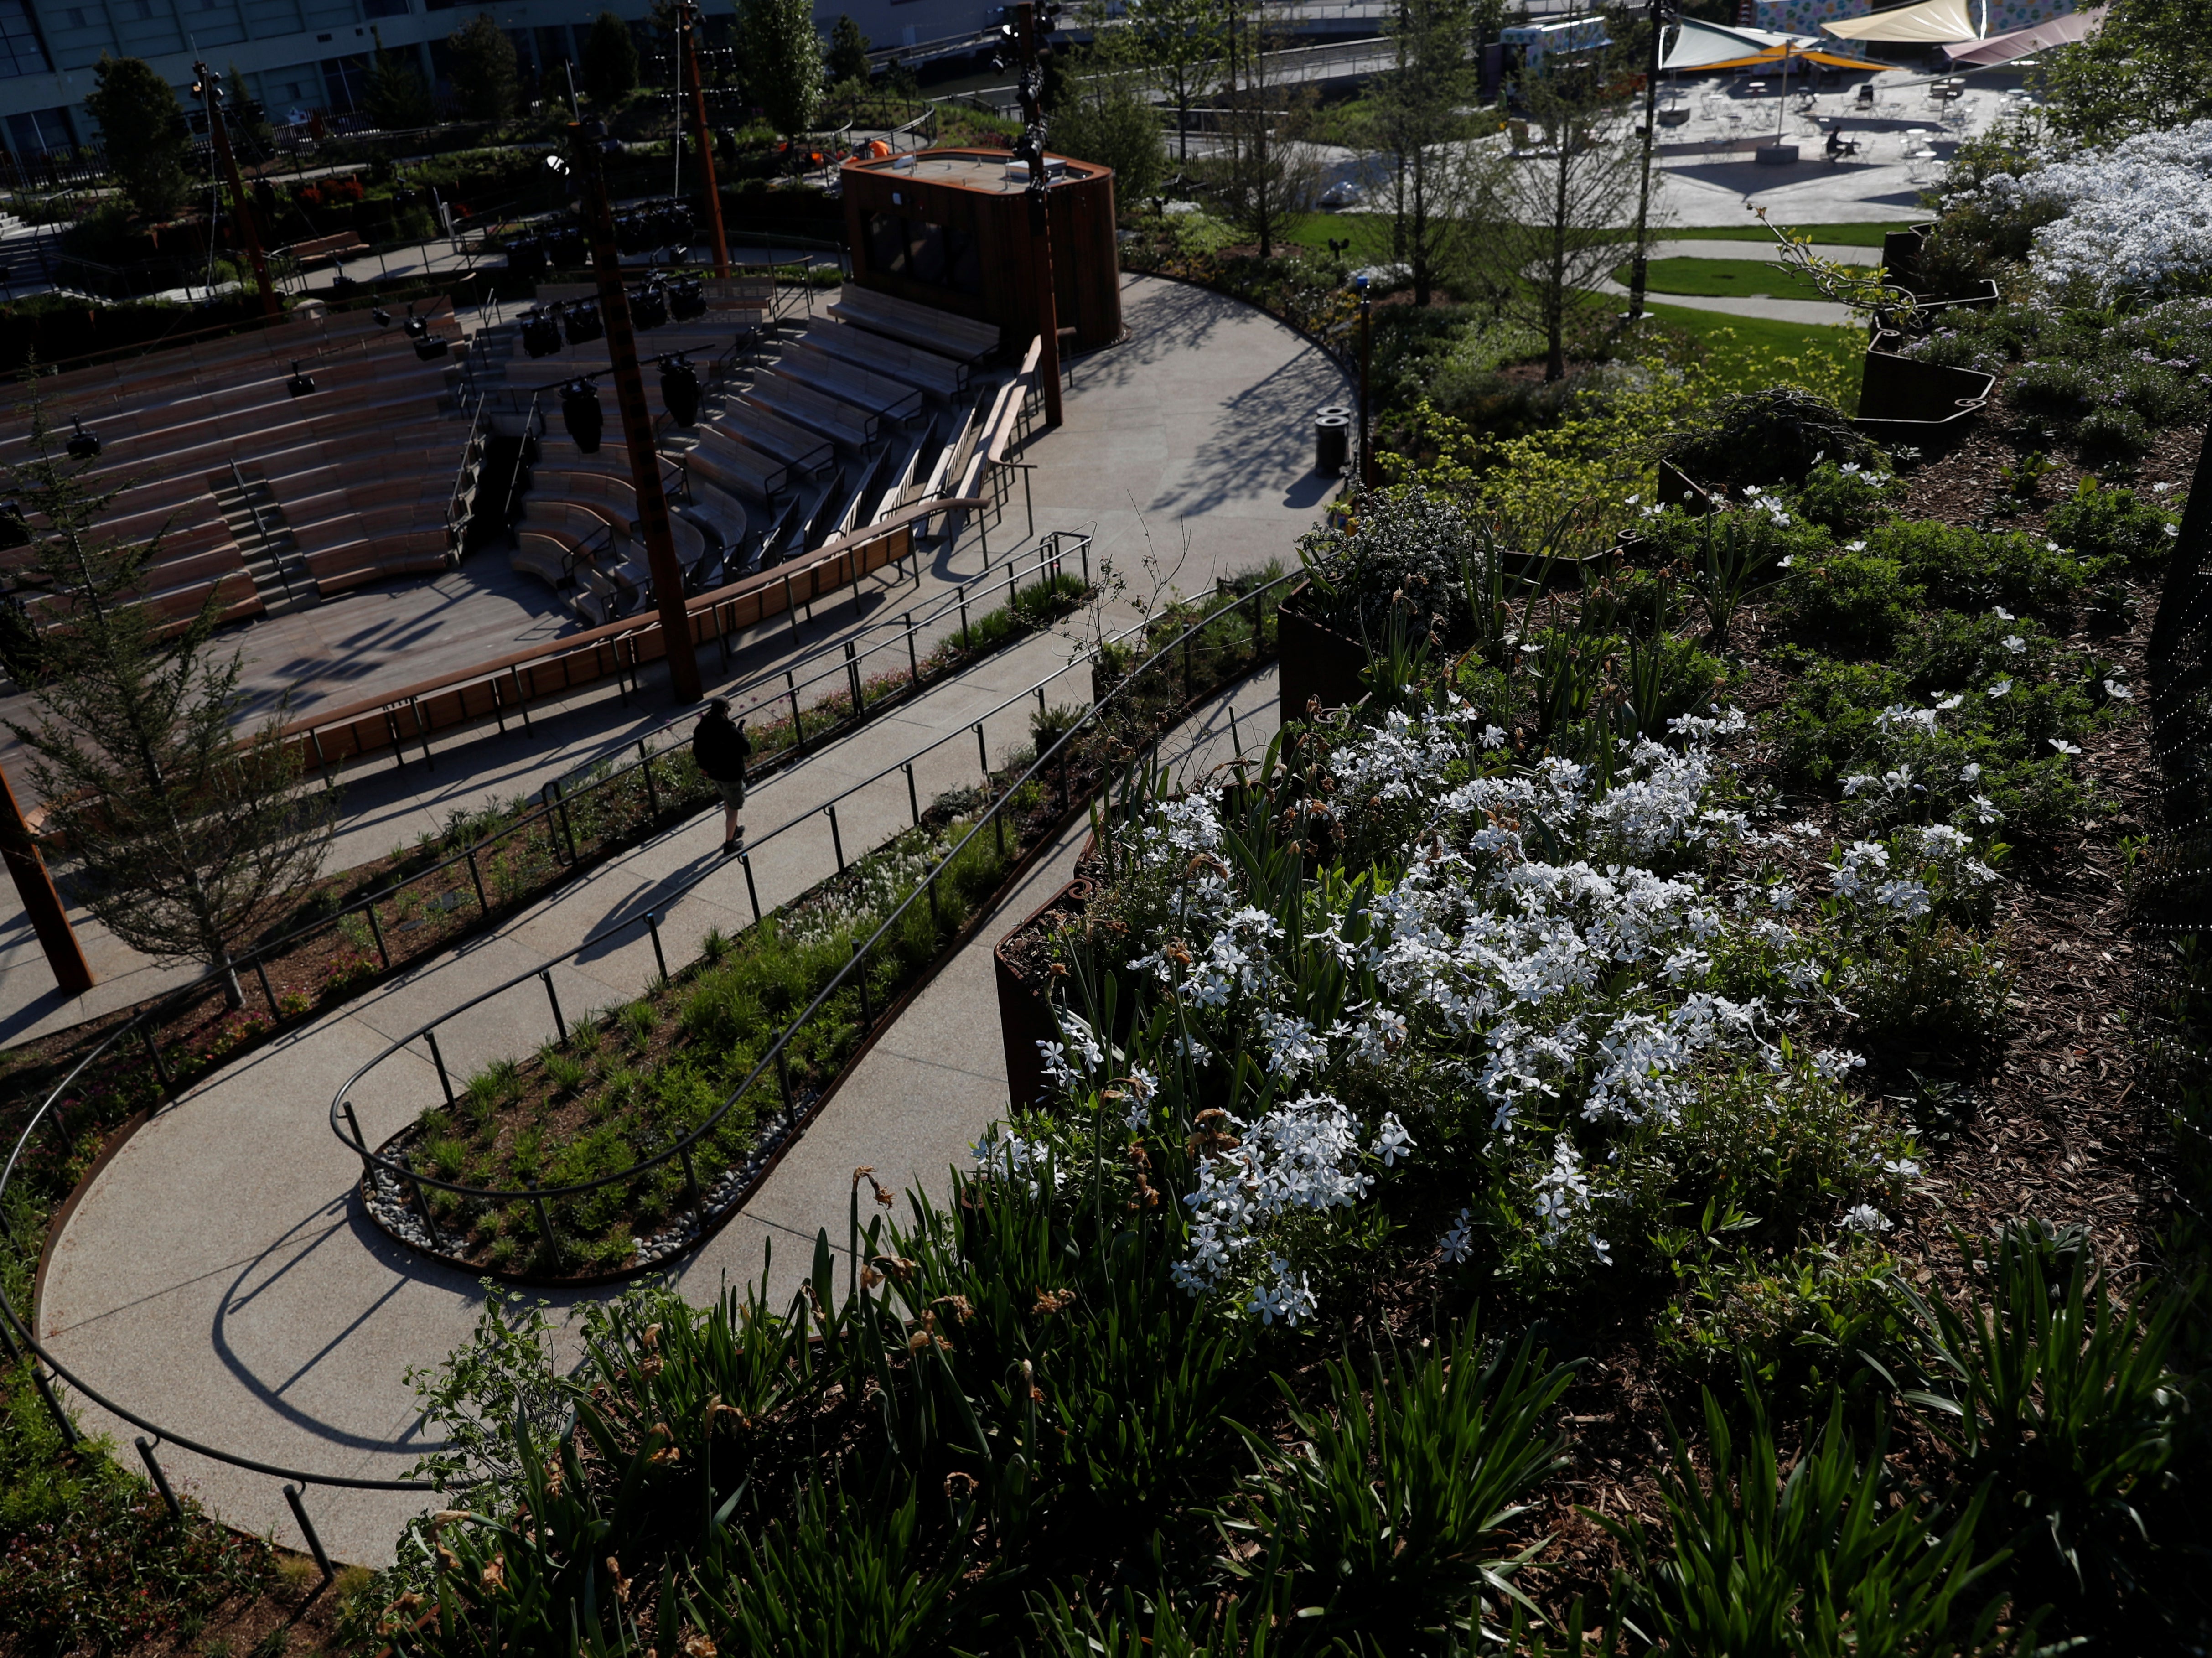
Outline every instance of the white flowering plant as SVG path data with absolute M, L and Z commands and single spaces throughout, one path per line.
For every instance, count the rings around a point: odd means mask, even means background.
M 1716 747 L 1746 729 L 1733 712 L 1678 720 L 1672 744 L 1620 738 L 1609 765 L 1515 757 L 1501 731 L 1446 692 L 1424 711 L 1392 710 L 1372 726 L 1304 733 L 1302 766 L 1272 764 L 1237 793 L 1158 801 L 1108 839 L 1111 892 L 1069 950 L 1080 993 L 1048 1059 L 1073 1118 L 1146 1146 L 1157 1167 L 1188 1158 L 1173 1195 L 1189 1214 L 1190 1245 L 1177 1272 L 1193 1295 L 1226 1298 L 1261 1321 L 1305 1321 L 1346 1274 L 1372 1272 L 1372 1251 L 1401 1232 L 1531 1290 L 1617 1264 L 1632 1276 L 1668 1214 L 1718 1189 L 1786 1241 L 1894 1187 L 1905 1138 L 1850 1091 L 1856 1058 L 1820 1041 L 1840 1020 L 1827 951 L 1841 942 L 1916 929 L 1929 908 L 1874 898 L 1840 926 L 1809 902 L 1804 926 L 1762 874 L 1767 836 L 1740 811 Z

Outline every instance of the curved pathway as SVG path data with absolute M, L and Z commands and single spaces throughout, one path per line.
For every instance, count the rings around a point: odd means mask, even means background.
M 672 960 L 687 959 L 709 925 L 732 930 L 750 920 L 741 871 L 718 859 L 719 812 L 643 846 L 436 964 L 399 980 L 222 1072 L 149 1123 L 100 1174 L 56 1242 L 39 1312 L 40 1337 L 93 1388 L 177 1430 L 237 1454 L 334 1477 L 400 1478 L 425 1443 L 404 1370 L 434 1364 L 470 1333 L 483 1297 L 466 1273 L 428 1265 L 366 1221 L 352 1193 L 358 1168 L 325 1125 L 330 1099 L 346 1074 L 422 1021 L 579 942 L 608 920 L 654 908 L 704 870 L 707 877 L 663 926 Z M 1291 551 L 1331 487 L 1309 475 L 1311 410 L 1346 395 L 1340 374 L 1316 349 L 1261 314 L 1201 290 L 1138 280 L 1129 286 L 1130 343 L 1075 364 L 1066 426 L 1030 445 L 1039 528 L 1097 522 L 1099 552 L 1115 557 L 1141 595 L 1146 537 L 1183 592 L 1210 588 L 1214 575 Z M 841 1236 L 852 1167 L 872 1162 L 886 1178 L 933 1180 L 1004 1104 L 988 944 L 1061 878 L 1079 837 L 1072 836 L 885 1036 L 750 1206 L 674 1275 L 696 1301 L 760 1272 L 763 1242 L 792 1266 L 823 1224 Z M 762 791 L 747 817 L 753 840 L 792 822 L 755 859 L 763 904 L 781 902 L 835 869 L 830 836 L 805 822 L 830 795 L 945 733 L 963 733 L 916 766 L 922 796 L 975 780 L 975 747 L 964 731 L 981 710 L 1068 661 L 1070 641 L 1050 634 L 1030 641 L 813 757 Z M 313 1488 L 306 1501 L 334 1556 L 381 1564 L 418 1497 Z M 456 1073 L 534 1048 L 550 1033 L 543 991 L 531 980 L 446 1034 L 447 1060 Z M 277 1482 L 169 1448 L 162 1460 L 232 1523 L 299 1540 Z M 642 931 L 554 972 L 568 1016 L 637 993 L 653 968 Z M 372 1144 L 397 1129 L 436 1096 L 428 1061 L 405 1054 L 380 1066 L 352 1096 Z M 896 776 L 839 810 L 848 853 L 877 844 L 908 821 L 904 778 Z M 1247 744 L 1273 732 L 1273 683 L 1254 681 L 1236 699 Z M 988 727 L 994 756 L 1027 739 L 1025 709 L 1013 708 Z M 79 1399 L 82 1423 L 126 1446 L 137 1430 Z M 1188 743 L 1224 749 L 1223 722 L 1201 715 Z M 1087 675 L 1078 671 L 1053 701 L 1087 701 Z M 583 1297 L 548 1295 L 558 1311 Z
M 1751 296 L 1678 295 L 1653 290 L 1647 294 L 1647 302 L 1812 325 L 1849 325 L 1856 319 L 1849 307 L 1831 301 Z M 1685 238 L 1656 242 L 1650 258 L 1696 258 L 1780 263 L 1780 249 L 1772 242 L 1740 242 Z M 1873 265 L 1880 262 L 1880 250 L 1853 246 L 1814 244 L 1810 251 L 1820 256 L 1848 264 Z M 1608 276 L 1599 284 L 1601 292 L 1626 297 L 1631 290 Z

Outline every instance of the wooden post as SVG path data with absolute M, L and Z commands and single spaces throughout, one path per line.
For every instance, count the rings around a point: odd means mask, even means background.
M 69 923 L 67 914 L 3 770 L 0 770 L 0 849 L 59 987 L 69 995 L 80 995 L 89 990 L 96 981 Z
M 688 3 L 679 6 L 678 53 L 684 59 L 685 84 L 689 94 L 694 141 L 697 149 L 714 255 L 715 276 L 725 278 L 729 276 L 729 259 L 713 155 L 713 144 L 697 63 L 698 35 L 702 15 L 698 5 Z
M 272 318 L 281 315 L 281 308 L 274 295 L 265 256 L 258 235 L 228 135 L 227 125 L 218 97 L 219 80 L 203 62 L 194 64 L 195 88 L 203 97 L 211 141 L 232 198 L 234 226 L 241 248 L 253 270 L 264 313 Z
M 1046 130 L 1041 103 L 1042 72 L 1038 61 L 1034 0 L 1023 0 L 1012 8 L 1018 49 L 1024 68 L 1020 93 L 1026 130 L 1024 140 L 1031 171 L 1027 191 L 1030 228 L 1037 270 L 1041 375 L 1048 428 L 1063 424 L 1060 377 L 1056 297 L 1050 239 L 1048 173 L 1044 149 Z

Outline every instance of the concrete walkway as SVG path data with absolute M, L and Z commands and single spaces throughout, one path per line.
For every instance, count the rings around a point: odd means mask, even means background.
M 1648 294 L 1649 302 L 1812 325 L 1848 325 L 1856 320 L 1849 307 L 1827 301 L 1754 296 L 1703 296 L 1654 292 Z M 1692 258 L 1780 263 L 1781 249 L 1773 242 L 1741 242 L 1683 238 L 1655 243 L 1651 258 Z M 1847 264 L 1873 265 L 1880 263 L 1879 249 L 1838 245 L 1814 244 L 1809 250 L 1815 255 Z M 1601 291 L 1625 297 L 1630 291 L 1626 286 L 1609 278 L 1601 283 Z
M 742 871 L 718 857 L 718 812 L 640 847 L 451 957 L 392 984 L 220 1074 L 142 1130 L 93 1184 L 57 1242 L 40 1312 L 40 1336 L 91 1385 L 180 1432 L 247 1456 L 334 1476 L 400 1476 L 422 1445 L 404 1370 L 434 1363 L 469 1334 L 482 1297 L 467 1274 L 430 1266 L 374 1230 L 350 1195 L 358 1167 L 327 1129 L 330 1100 L 345 1076 L 418 1024 L 576 944 L 601 924 L 659 908 L 671 960 L 687 960 L 709 926 L 731 931 L 750 920 Z M 1039 527 L 1096 518 L 1100 545 L 1137 579 L 1146 533 L 1186 592 L 1267 556 L 1288 557 L 1328 486 L 1305 475 L 1310 410 L 1345 395 L 1334 368 L 1277 324 L 1209 294 L 1164 283 L 1137 283 L 1131 295 L 1132 343 L 1078 365 L 1066 425 L 1035 445 Z M 888 1035 L 750 1208 L 677 1274 L 697 1301 L 760 1269 L 762 1245 L 777 1236 L 781 1273 L 802 1260 L 819 1227 L 842 1237 L 853 1166 L 872 1163 L 887 1180 L 933 1179 L 1005 1108 L 989 944 L 1060 879 L 1073 851 L 1064 845 Z M 760 794 L 748 815 L 761 902 L 774 905 L 806 890 L 836 867 L 821 801 L 942 734 L 952 738 L 915 762 L 921 796 L 975 780 L 972 722 L 984 708 L 1069 661 L 1069 641 L 1045 635 L 806 761 Z M 551 1033 L 543 990 L 532 977 L 441 1031 L 447 1062 L 461 1076 L 495 1059 L 532 1050 Z M 324 1539 L 341 1558 L 381 1564 L 414 1498 L 317 1489 L 308 1499 Z M 637 994 L 653 969 L 649 944 L 638 927 L 554 969 L 568 1016 Z M 276 1482 L 172 1448 L 164 1459 L 232 1521 L 297 1541 Z M 372 1143 L 391 1134 L 437 1096 L 428 1060 L 406 1052 L 376 1068 L 351 1096 Z M 897 773 L 838 808 L 848 857 L 905 826 L 906 783 Z M 1273 730 L 1272 683 L 1254 682 L 1237 697 L 1246 744 Z M 1224 753 L 1227 724 L 1218 711 L 1194 720 L 1165 755 Z M 1000 714 L 986 729 L 994 758 L 1027 739 L 1027 702 Z M 126 1443 L 133 1430 L 80 1400 L 82 1419 Z M 1055 703 L 1087 701 L 1087 671 L 1047 694 Z
M 1140 599 L 1153 586 L 1143 562 L 1156 553 L 1163 580 L 1194 593 L 1218 576 L 1274 557 L 1293 560 L 1295 539 L 1336 485 L 1310 473 L 1311 410 L 1346 398 L 1348 387 L 1328 358 L 1258 312 L 1201 288 L 1134 276 L 1124 283 L 1128 341 L 1071 365 L 1064 425 L 1027 445 L 1037 529 L 1095 529 L 1094 570 L 1110 562 Z M 327 866 L 346 868 L 441 829 L 450 815 L 527 793 L 592 756 L 624 748 L 677 715 L 653 671 L 645 695 L 623 702 L 611 685 L 581 692 L 503 736 L 488 731 L 437 751 L 434 771 L 379 764 L 346 777 L 344 817 Z M 459 574 L 348 598 L 356 623 L 346 635 L 299 646 L 295 660 L 373 671 L 395 653 L 422 665 L 411 677 L 477 659 L 544 589 L 520 577 L 513 597 L 495 580 L 461 604 Z M 842 641 L 889 627 L 903 610 L 931 609 L 987 572 L 982 539 L 972 530 L 921 559 L 918 586 L 878 577 L 865 586 L 860 618 L 848 602 L 825 603 L 795 638 L 781 618 L 740 640 L 728 671 L 711 651 L 701 661 L 711 692 L 750 700 L 781 692 L 782 671 L 798 653 L 836 660 Z M 191 964 L 156 964 L 124 946 L 80 908 L 71 916 L 100 982 L 83 998 L 58 993 L 26 920 L 10 902 L 0 923 L 0 1042 L 21 1041 L 134 1002 L 199 976 Z M 1018 488 L 988 546 L 994 568 L 1026 542 L 1027 513 Z M 270 635 L 261 671 L 272 685 L 287 682 L 289 645 Z M 256 628 L 321 627 L 343 606 L 325 606 Z M 451 622 L 502 605 L 507 620 L 470 623 L 457 649 Z M 958 630 L 957 615 L 921 632 L 921 649 Z M 902 645 L 866 671 L 904 665 Z

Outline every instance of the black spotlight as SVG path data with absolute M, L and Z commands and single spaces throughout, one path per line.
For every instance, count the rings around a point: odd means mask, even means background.
M 371 313 L 372 319 L 380 328 L 388 328 L 393 319 L 389 313 L 380 307 L 373 309 Z
M 408 314 L 404 325 L 404 330 L 407 334 L 419 339 L 427 334 L 428 330 L 428 320 L 415 316 L 413 302 L 408 304 Z
M 580 378 L 564 384 L 561 390 L 562 412 L 563 425 L 582 454 L 597 453 L 605 422 L 595 387 L 591 381 Z
M 688 428 L 696 425 L 701 400 L 700 379 L 683 353 L 660 358 L 661 374 L 660 384 L 665 406 L 676 425 Z
M 583 301 L 573 303 L 567 307 L 563 316 L 566 337 L 572 346 L 599 339 L 604 337 L 604 325 L 596 301 Z
M 665 325 L 669 319 L 669 307 L 666 295 L 658 282 L 653 282 L 629 290 L 630 308 L 635 326 L 641 330 L 651 330 Z
M 690 320 L 703 315 L 706 308 L 702 282 L 696 277 L 678 278 L 668 284 L 668 301 L 672 319 L 680 321 Z
M 521 327 L 521 340 L 527 356 L 535 359 L 556 352 L 561 349 L 562 337 L 558 322 L 554 316 L 535 307 L 524 314 Z
M 67 452 L 72 458 L 82 460 L 91 460 L 99 457 L 102 449 L 102 441 L 98 435 L 85 430 L 81 417 L 73 420 L 75 433 L 67 441 Z
M 292 362 L 293 374 L 287 383 L 289 394 L 295 398 L 312 393 L 316 391 L 316 383 L 313 377 L 302 372 L 299 361 L 295 360 Z
M 425 361 L 435 361 L 447 356 L 450 351 L 450 343 L 444 336 L 426 333 L 415 339 L 415 351 L 419 360 Z

